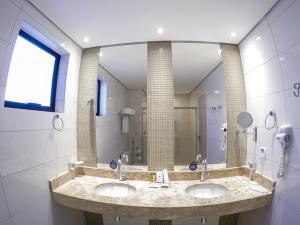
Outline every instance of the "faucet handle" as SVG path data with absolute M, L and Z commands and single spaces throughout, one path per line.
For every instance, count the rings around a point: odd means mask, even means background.
M 117 162 L 118 168 L 121 164 L 122 166 L 122 160 L 120 159 L 119 158 Z
M 123 152 L 120 154 L 120 158 L 122 162 L 122 163 L 127 162 L 128 162 L 128 154 L 127 154 Z
M 249 167 L 252 169 L 256 169 L 257 164 L 253 162 L 248 162 Z
M 196 161 L 199 162 L 201 162 L 202 157 L 201 154 L 197 154 L 196 157 Z M 199 164 L 200 164 L 201 163 L 199 163 Z

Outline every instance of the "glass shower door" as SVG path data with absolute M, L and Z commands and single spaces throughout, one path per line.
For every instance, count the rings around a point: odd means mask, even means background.
M 191 161 L 195 159 L 197 150 L 197 146 L 196 117 L 196 108 L 192 107 L 175 107 L 175 165 L 188 165 Z

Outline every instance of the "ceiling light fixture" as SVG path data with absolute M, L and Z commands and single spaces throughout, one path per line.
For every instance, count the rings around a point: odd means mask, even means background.
M 284 61 L 286 59 L 284 57 L 280 57 L 280 61 Z
M 160 35 L 164 33 L 164 29 L 161 27 L 160 26 L 157 30 L 157 33 L 160 34 Z
M 256 39 L 257 41 L 262 39 L 261 38 L 259 35 L 257 38 L 256 36 Z
M 60 44 L 61 47 L 65 47 L 65 44 L 63 43 Z
M 221 54 L 222 52 L 221 48 L 220 50 L 219 48 L 218 53 Z
M 89 37 L 84 37 L 83 41 L 87 43 L 91 40 L 90 39 Z
M 214 93 L 215 94 L 219 94 L 221 92 L 219 90 L 215 90 Z
M 236 37 L 237 35 L 237 33 L 235 32 L 231 32 L 230 35 L 232 37 Z
M 103 53 L 101 51 L 99 54 L 100 57 L 103 57 Z

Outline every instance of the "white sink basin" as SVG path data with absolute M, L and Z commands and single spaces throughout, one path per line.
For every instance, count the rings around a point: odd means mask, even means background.
M 187 187 L 185 190 L 186 193 L 191 196 L 201 198 L 212 198 L 219 197 L 225 194 L 227 191 L 226 187 L 223 186 L 218 184 L 209 183 L 209 184 L 204 183 L 202 184 L 198 184 Z
M 136 192 L 136 188 L 130 185 L 121 183 L 105 183 L 100 185 L 95 188 L 95 193 L 103 196 L 112 197 L 126 197 L 135 193 Z

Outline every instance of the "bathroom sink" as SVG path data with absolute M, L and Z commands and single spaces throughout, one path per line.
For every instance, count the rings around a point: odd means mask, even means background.
M 135 193 L 136 192 L 136 188 L 130 185 L 122 183 L 105 183 L 100 185 L 95 188 L 95 193 L 99 195 L 110 197 L 126 197 Z
M 218 184 L 208 183 L 204 183 L 202 184 L 198 184 L 187 187 L 185 190 L 186 193 L 191 196 L 201 198 L 212 198 L 219 197 L 225 194 L 227 191 L 226 187 L 223 186 Z

